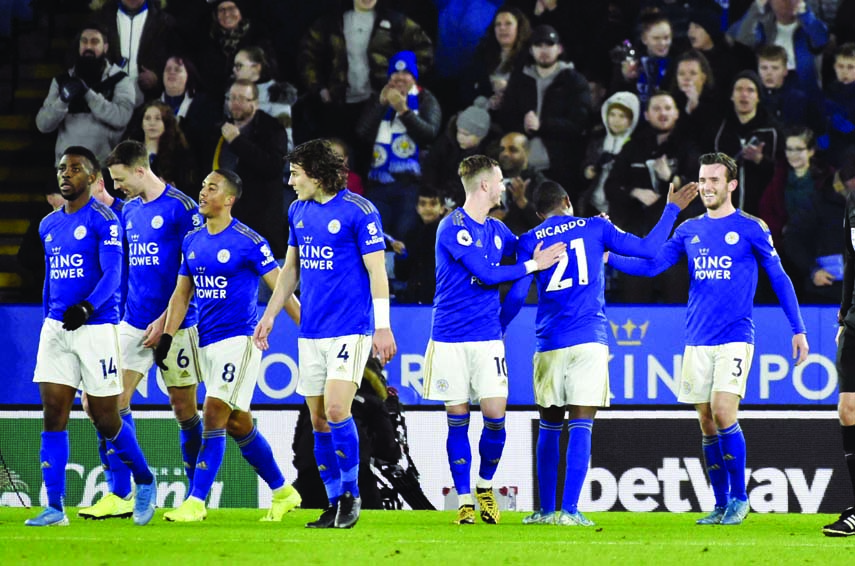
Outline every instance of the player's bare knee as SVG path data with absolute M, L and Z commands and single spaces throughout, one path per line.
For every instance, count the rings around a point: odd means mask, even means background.
M 843 426 L 850 426 L 855 425 L 855 393 L 850 393 L 848 394 L 841 394 L 838 404 L 838 412 L 840 424 Z
M 235 410 L 230 415 L 226 425 L 227 434 L 234 438 L 242 438 L 248 435 L 252 430 L 254 425 L 251 416 L 249 412 Z
M 198 411 L 195 395 L 195 388 L 189 387 L 183 387 L 181 388 L 169 387 L 169 401 L 176 419 L 180 422 L 192 418 Z
M 340 422 L 346 419 L 350 416 L 350 407 L 338 402 L 330 402 L 325 408 L 326 420 L 334 422 Z

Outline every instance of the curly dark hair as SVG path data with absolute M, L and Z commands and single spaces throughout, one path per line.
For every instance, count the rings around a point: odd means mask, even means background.
M 299 165 L 308 177 L 316 181 L 323 192 L 333 196 L 345 188 L 348 169 L 343 160 L 333 149 L 329 141 L 325 139 L 314 139 L 299 145 L 286 156 L 286 160 L 293 165 Z

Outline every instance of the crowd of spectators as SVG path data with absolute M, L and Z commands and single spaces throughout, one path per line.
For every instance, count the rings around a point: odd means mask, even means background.
M 89 148 L 101 159 L 122 139 L 138 139 L 149 149 L 153 171 L 193 198 L 204 175 L 218 166 L 235 170 L 244 180 L 244 195 L 234 215 L 267 238 L 277 259 L 284 257 L 287 206 L 293 199 L 284 156 L 294 145 L 318 137 L 330 138 L 348 159 L 350 188 L 375 202 L 396 258 L 388 267 L 399 302 L 431 303 L 433 238 L 439 218 L 463 201 L 455 166 L 466 156 L 482 152 L 500 161 L 507 189 L 502 205 L 492 212 L 518 234 L 539 223 L 531 203 L 534 189 L 547 179 L 561 183 L 579 216 L 606 213 L 619 228 L 644 236 L 659 217 L 670 184 L 680 185 L 697 178 L 697 155 L 718 150 L 733 156 L 740 164 L 739 207 L 767 222 L 803 301 L 838 302 L 844 201 L 855 188 L 855 0 L 658 0 L 570 2 L 566 0 L 314 0 L 91 0 L 89 21 L 78 31 L 71 68 L 55 78 L 36 120 L 39 131 L 56 134 L 56 156 L 71 144 Z M 684 302 L 688 291 L 683 268 L 650 280 L 618 278 L 609 299 L 624 302 Z

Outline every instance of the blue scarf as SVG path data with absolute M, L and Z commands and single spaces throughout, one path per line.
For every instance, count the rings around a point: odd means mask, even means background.
M 418 146 L 407 134 L 405 125 L 397 118 L 395 110 L 391 107 L 386 113 L 380 125 L 375 141 L 373 153 L 373 163 L 368 175 L 369 179 L 383 184 L 394 183 L 394 174 L 401 173 L 409 173 L 420 176 L 419 153 Z M 407 94 L 407 106 L 413 112 L 418 114 L 418 88 L 414 85 Z

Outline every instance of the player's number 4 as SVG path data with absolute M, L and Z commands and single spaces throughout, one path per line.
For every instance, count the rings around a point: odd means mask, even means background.
M 574 282 L 573 277 L 564 278 L 569 262 L 569 256 L 566 252 L 561 255 L 559 260 L 555 267 L 546 290 L 547 292 L 564 290 L 573 286 Z M 586 285 L 589 283 L 588 274 L 588 268 L 583 239 L 577 238 L 570 241 L 570 248 L 575 254 L 578 273 L 577 277 L 579 285 Z

